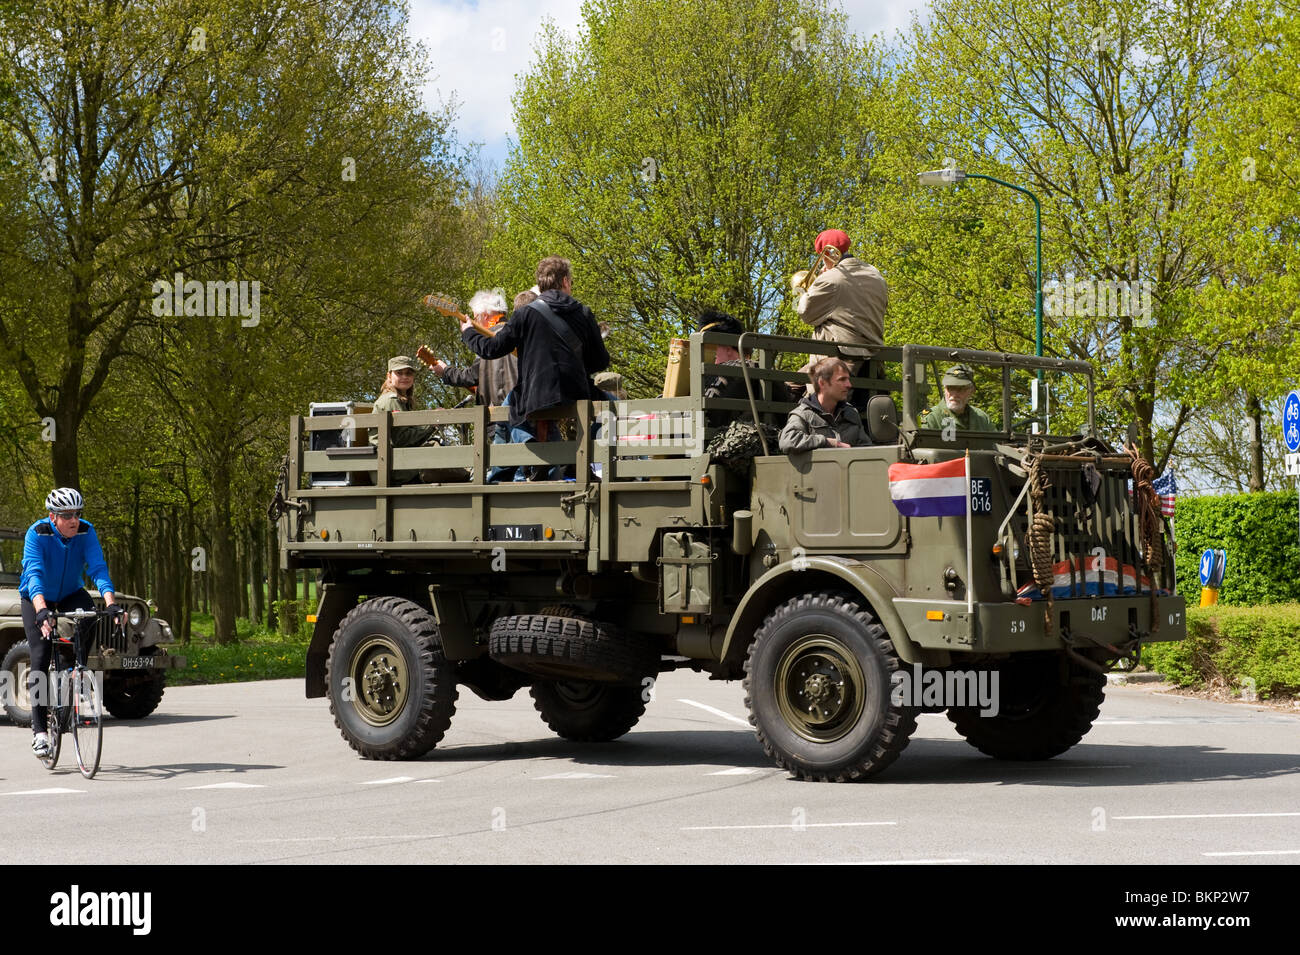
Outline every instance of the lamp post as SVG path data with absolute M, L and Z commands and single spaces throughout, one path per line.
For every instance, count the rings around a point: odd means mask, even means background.
M 1035 209 L 1036 243 L 1036 330 L 1035 334 L 1036 356 L 1041 357 L 1043 353 L 1043 310 L 1041 205 L 1037 196 L 1032 192 L 1022 187 L 987 175 L 968 173 L 963 170 L 950 168 L 918 173 L 921 185 L 934 186 L 952 185 L 967 179 L 981 179 L 993 182 L 1026 195 L 1033 201 Z

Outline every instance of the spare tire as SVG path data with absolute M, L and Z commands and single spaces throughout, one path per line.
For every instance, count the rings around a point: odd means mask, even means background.
M 494 622 L 489 638 L 489 656 L 504 665 L 553 680 L 582 680 L 603 683 L 639 683 L 644 676 L 657 674 L 660 654 L 657 644 L 646 635 L 626 633 L 611 625 L 578 617 L 564 617 L 540 614 L 503 616 Z

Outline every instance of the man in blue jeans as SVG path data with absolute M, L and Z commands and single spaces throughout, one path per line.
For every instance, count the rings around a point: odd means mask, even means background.
M 83 585 L 83 574 L 90 576 L 108 607 L 115 607 L 115 592 L 94 527 L 81 519 L 84 502 L 80 492 L 71 488 L 57 488 L 48 495 L 44 504 L 50 516 L 31 525 L 25 534 L 22 572 L 19 587 L 22 617 L 31 655 L 28 689 L 32 700 L 33 751 L 39 758 L 49 754 L 49 741 L 46 731 L 47 707 L 37 701 L 45 699 L 44 683 L 52 649 L 51 640 L 55 627 L 52 611 L 64 612 L 76 609 L 94 609 L 94 602 Z M 80 662 L 84 664 L 90 648 L 83 643 Z

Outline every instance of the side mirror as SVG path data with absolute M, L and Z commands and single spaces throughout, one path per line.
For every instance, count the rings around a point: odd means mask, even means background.
M 869 437 L 875 445 L 888 445 L 897 441 L 899 433 L 899 418 L 897 408 L 892 398 L 886 395 L 876 395 L 869 400 L 866 415 L 866 425 Z

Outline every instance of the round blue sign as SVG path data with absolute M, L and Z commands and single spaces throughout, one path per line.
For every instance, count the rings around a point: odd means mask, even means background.
M 1203 553 L 1201 558 L 1199 567 L 1200 571 L 1200 579 L 1202 586 L 1209 586 L 1214 572 L 1215 564 L 1215 551 L 1212 549 L 1206 549 Z
M 1293 453 L 1300 451 L 1300 392 L 1291 390 L 1286 400 L 1283 413 L 1283 432 L 1286 445 L 1289 451 Z

